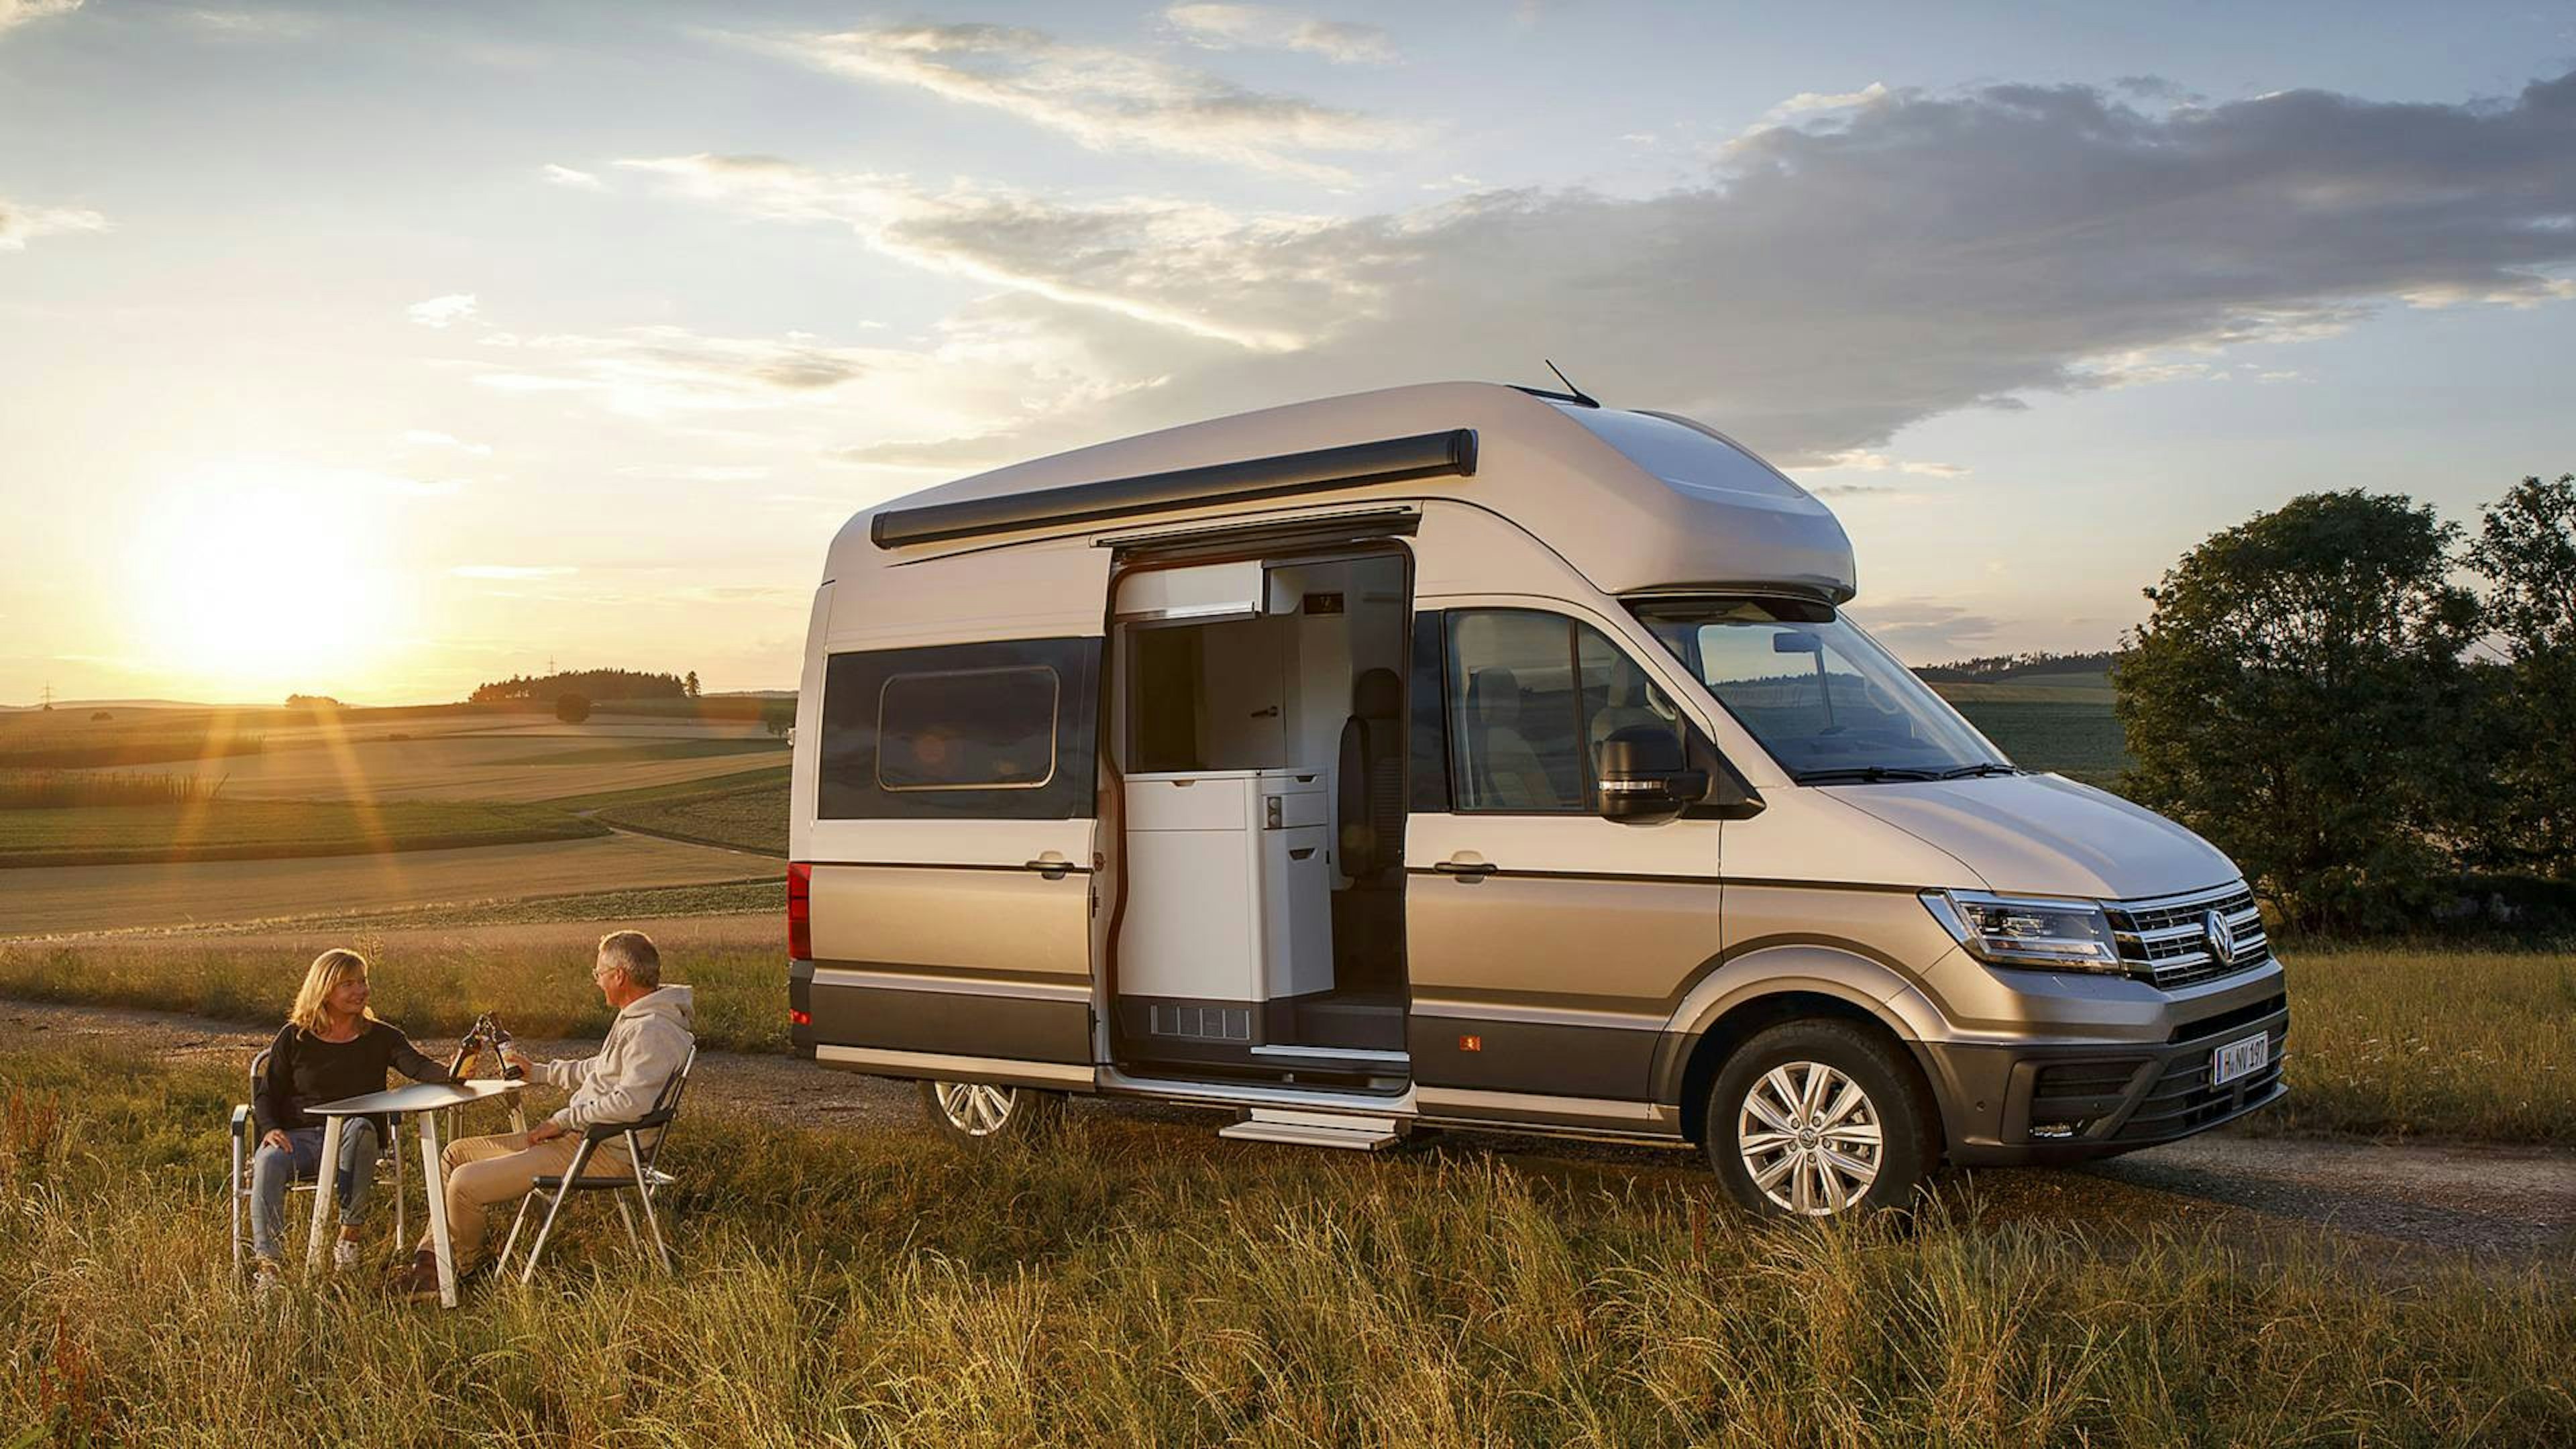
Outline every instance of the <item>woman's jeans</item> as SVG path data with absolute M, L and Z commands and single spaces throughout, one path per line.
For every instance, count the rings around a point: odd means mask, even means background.
M 260 1145 L 253 1160 L 252 1233 L 254 1255 L 264 1261 L 282 1262 L 281 1240 L 285 1201 L 292 1181 L 318 1179 L 324 1129 L 315 1127 L 287 1131 L 291 1150 L 282 1151 L 271 1145 Z M 375 1121 L 362 1116 L 344 1120 L 340 1137 L 339 1197 L 343 1227 L 360 1223 L 371 1190 L 379 1141 Z

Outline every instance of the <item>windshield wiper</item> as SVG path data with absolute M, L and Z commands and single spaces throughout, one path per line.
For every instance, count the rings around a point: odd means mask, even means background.
M 2016 775 L 2023 772 L 2017 767 L 1998 763 L 1989 762 L 1960 767 L 1942 772 L 1933 778 L 1945 780 L 1974 777 L 1982 777 L 1995 774 Z
M 1800 785 L 1810 784 L 1895 781 L 1929 781 L 1943 778 L 1940 774 L 1923 768 L 1873 766 L 1816 770 L 1799 773 L 1795 778 Z

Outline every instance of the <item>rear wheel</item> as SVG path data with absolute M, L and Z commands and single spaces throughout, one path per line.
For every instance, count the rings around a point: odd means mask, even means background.
M 953 1141 L 973 1145 L 1010 1141 L 1026 1142 L 1051 1132 L 1061 1119 L 1065 1094 L 1026 1087 L 924 1080 L 920 1085 L 922 1098 L 933 1127 Z
M 1768 1215 L 1822 1217 L 1909 1205 L 1928 1178 L 1936 1155 L 1928 1100 L 1896 1045 L 1855 1024 L 1827 1019 L 1805 1019 L 1769 1027 L 1739 1047 L 1716 1075 L 1705 1116 L 1705 1146 L 1720 1182 L 1743 1206 Z

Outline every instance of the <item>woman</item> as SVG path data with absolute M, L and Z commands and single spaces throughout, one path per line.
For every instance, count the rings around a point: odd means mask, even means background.
M 355 951 L 332 948 L 312 961 L 287 1021 L 274 1042 L 254 1094 L 254 1115 L 261 1142 L 253 1162 L 252 1228 L 258 1287 L 265 1294 L 277 1279 L 285 1198 L 293 1180 L 318 1176 L 324 1125 L 304 1112 L 308 1106 L 385 1090 L 389 1067 L 418 1082 L 451 1082 L 448 1071 L 421 1054 L 397 1028 L 376 1018 L 369 1008 L 368 962 Z M 351 1268 L 358 1260 L 357 1240 L 383 1129 L 375 1119 L 353 1118 L 344 1121 L 339 1144 L 340 1234 L 332 1255 L 335 1269 Z

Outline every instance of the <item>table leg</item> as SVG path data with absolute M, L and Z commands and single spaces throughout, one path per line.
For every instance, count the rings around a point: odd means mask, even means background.
M 336 1116 L 326 1117 L 308 1245 L 308 1272 L 319 1272 L 324 1262 L 326 1233 L 333 1232 L 339 1153 L 343 1118 Z
M 419 1132 L 430 1231 L 442 1306 L 451 1309 L 457 1306 L 456 1274 L 445 1197 L 437 1112 L 423 1113 Z

